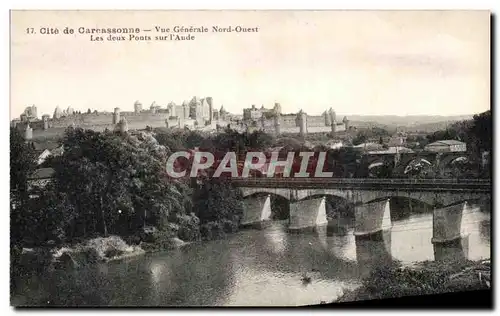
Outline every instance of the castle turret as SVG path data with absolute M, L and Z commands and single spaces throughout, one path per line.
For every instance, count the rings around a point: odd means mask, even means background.
M 221 105 L 221 107 L 219 111 L 219 119 L 221 120 L 225 120 L 226 118 L 226 112 L 227 114 L 226 110 L 225 110 L 223 105 Z
M 142 103 L 137 100 L 134 104 L 134 112 L 136 113 L 140 113 L 142 110 Z
M 349 121 L 347 117 L 345 116 L 344 115 L 343 121 L 345 128 L 346 132 L 349 128 Z
M 280 103 L 275 103 L 274 107 L 274 111 L 276 114 L 280 114 L 280 116 L 282 112 L 281 111 L 281 107 Z
M 55 119 L 59 119 L 62 115 L 62 111 L 59 106 L 56 106 L 55 110 L 54 111 L 53 118 Z
M 37 107 L 34 105 L 32 105 L 31 108 L 31 116 L 36 119 L 38 117 L 37 114 Z
M 325 126 L 330 126 L 331 124 L 331 118 L 330 114 L 326 111 L 321 114 L 324 116 L 325 122 Z
M 176 113 L 176 106 L 174 102 L 170 102 L 167 106 L 169 112 L 169 116 L 173 117 L 177 116 Z
M 112 123 L 114 124 L 118 124 L 120 121 L 120 107 L 119 109 L 118 107 L 114 109 L 113 118 L 113 119 Z
M 49 120 L 50 116 L 47 114 L 46 114 L 42 116 L 43 125 L 43 129 L 46 130 L 49 128 Z
M 330 121 L 333 123 L 334 122 L 336 122 L 336 114 L 335 112 L 331 107 L 328 112 L 330 117 Z
M 206 97 L 206 101 L 208 105 L 209 111 L 209 116 L 208 120 L 209 124 L 212 124 L 213 118 L 213 101 L 212 97 Z
M 154 100 L 150 107 L 150 110 L 152 114 L 156 114 L 157 113 L 158 107 L 155 101 Z
M 299 126 L 300 136 L 305 136 L 307 133 L 307 114 L 302 111 L 302 108 L 298 114 L 298 122 Z
M 188 119 L 190 115 L 190 111 L 189 102 L 186 100 L 185 100 L 182 105 L 183 109 L 183 115 L 184 119 Z
M 29 122 L 26 126 L 25 133 L 25 140 L 31 140 L 33 137 L 33 129 L 30 127 Z
M 332 121 L 331 124 L 332 137 L 333 135 L 334 137 L 337 131 L 337 123 L 336 121 Z
M 30 121 L 37 120 L 37 109 L 35 105 L 33 105 L 25 108 L 24 112 L 20 115 L 22 116 L 20 117 L 22 121 Z
M 274 124 L 275 132 L 277 135 L 281 134 L 280 123 L 281 114 L 280 113 L 276 113 L 274 117 Z

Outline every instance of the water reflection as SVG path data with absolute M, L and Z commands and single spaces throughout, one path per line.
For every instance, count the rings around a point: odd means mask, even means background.
M 439 261 L 454 260 L 461 260 L 469 258 L 469 236 L 465 236 L 463 237 L 449 242 L 443 243 L 438 243 L 433 245 L 434 249 L 434 254 L 435 260 Z
M 480 237 L 482 241 L 486 244 L 490 245 L 491 227 L 491 222 L 489 219 L 485 219 L 480 221 L 479 225 Z
M 373 267 L 386 265 L 392 261 L 391 244 L 391 230 L 386 230 L 367 236 L 356 236 L 355 240 L 356 246 L 356 257 L 358 265 L 360 269 L 361 276 L 364 277 L 368 275 Z
M 129 260 L 65 271 L 58 270 L 28 279 L 17 280 L 20 284 L 13 296 L 13 303 L 33 305 L 77 305 L 150 306 L 215 306 L 226 305 L 249 306 L 296 305 L 317 304 L 321 301 L 332 301 L 346 288 L 352 288 L 359 285 L 361 278 L 374 268 L 393 258 L 408 263 L 418 261 L 438 259 L 447 256 L 467 256 L 472 259 L 490 257 L 490 222 L 488 213 L 469 213 L 464 227 L 469 233 L 467 253 L 462 244 L 446 248 L 435 248 L 432 244 L 432 214 L 412 215 L 404 220 L 394 221 L 392 229 L 375 239 L 354 238 L 352 226 L 346 225 L 339 229 L 321 229 L 313 233 L 295 234 L 288 233 L 286 223 L 278 222 L 263 230 L 246 230 L 230 236 L 225 240 L 196 243 L 179 250 L 133 258 Z M 311 283 L 303 284 L 301 280 L 304 274 L 311 278 Z

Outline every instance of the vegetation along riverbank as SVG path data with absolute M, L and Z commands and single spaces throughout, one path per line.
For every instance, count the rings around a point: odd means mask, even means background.
M 427 261 L 411 266 L 404 267 L 398 262 L 384 266 L 380 266 L 373 270 L 369 276 L 365 279 L 360 287 L 351 291 L 346 291 L 336 302 L 344 302 L 382 299 L 409 296 L 440 294 L 451 292 L 491 289 L 491 266 L 489 258 L 488 260 L 472 261 L 465 260 L 461 261 Z

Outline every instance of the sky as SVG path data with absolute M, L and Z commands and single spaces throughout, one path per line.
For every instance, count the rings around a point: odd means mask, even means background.
M 331 106 L 339 115 L 457 115 L 478 113 L 490 109 L 490 13 L 484 11 L 13 11 L 11 17 L 11 118 L 19 117 L 26 106 L 37 105 L 39 118 L 43 113 L 52 115 L 56 106 L 84 111 L 88 110 L 111 111 L 117 106 L 123 111 L 133 111 L 133 104 L 138 99 L 146 109 L 153 102 L 165 106 L 171 101 L 179 104 L 195 96 L 204 97 L 211 96 L 217 109 L 222 105 L 231 113 L 242 114 L 242 110 L 252 105 L 270 107 L 279 102 L 284 113 L 297 112 L 301 109 L 311 115 L 318 115 Z M 191 41 L 136 41 L 104 42 L 90 41 L 90 34 L 77 34 L 79 27 L 91 28 L 136 27 L 143 29 L 172 28 L 177 25 L 188 27 L 239 26 L 259 29 L 252 33 L 190 33 L 196 37 Z M 75 34 L 40 35 L 41 26 L 62 29 L 67 26 L 75 29 Z M 28 34 L 27 28 L 33 28 L 37 34 Z M 152 37 L 163 34 L 151 32 Z

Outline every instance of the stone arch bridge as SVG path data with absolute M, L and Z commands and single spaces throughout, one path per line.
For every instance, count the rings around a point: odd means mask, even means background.
M 271 214 L 270 195 L 277 195 L 286 198 L 290 203 L 290 230 L 296 230 L 326 225 L 325 196 L 330 195 L 336 196 L 347 200 L 355 205 L 356 226 L 355 235 L 369 235 L 391 227 L 390 216 L 389 199 L 395 197 L 403 197 L 420 201 L 434 207 L 434 242 L 445 242 L 455 239 L 460 235 L 462 212 L 469 202 L 478 201 L 489 201 L 491 197 L 491 182 L 487 180 L 467 179 L 463 180 L 447 179 L 361 179 L 317 178 L 249 178 L 247 179 L 231 179 L 232 184 L 239 187 L 245 200 L 245 212 L 242 224 L 251 224 L 269 219 Z
M 391 166 L 394 175 L 399 176 L 405 176 L 405 169 L 413 162 L 417 162 L 422 160 L 437 168 L 441 174 L 454 161 L 460 158 L 468 159 L 467 153 L 463 152 L 451 152 L 439 153 L 435 152 L 421 151 L 422 152 L 398 153 L 377 153 L 375 152 L 364 155 L 361 164 L 363 169 L 367 174 L 369 171 L 369 167 L 377 163 L 380 163 L 386 165 Z

